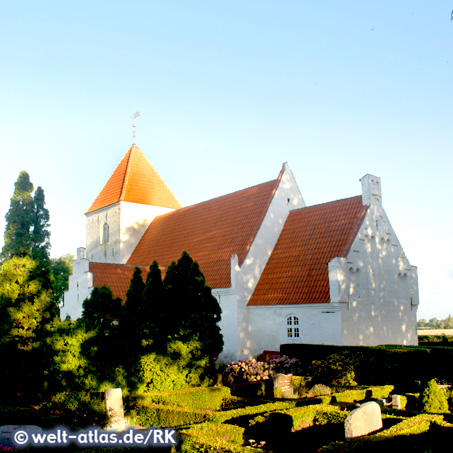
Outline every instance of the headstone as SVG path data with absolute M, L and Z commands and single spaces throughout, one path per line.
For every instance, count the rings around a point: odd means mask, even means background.
M 105 389 L 105 396 L 106 408 L 109 419 L 109 423 L 107 429 L 118 431 L 123 431 L 126 427 L 126 422 L 124 416 L 124 410 L 123 405 L 122 392 L 121 388 L 115 388 L 111 389 Z
M 293 382 L 293 374 L 286 375 L 281 373 L 279 373 L 274 376 L 273 382 L 274 386 L 274 397 L 290 398 L 294 396 Z
M 37 433 L 42 432 L 42 428 L 34 425 L 5 425 L 0 427 L 0 447 L 9 448 L 13 449 L 19 447 L 24 447 L 28 445 L 31 441 L 31 433 Z
M 363 404 L 358 408 L 352 411 L 346 419 L 345 422 L 345 435 L 346 439 L 362 436 L 378 430 L 383 427 L 380 406 L 375 402 L 368 402 Z
M 401 396 L 399 395 L 392 395 L 392 409 L 401 409 Z

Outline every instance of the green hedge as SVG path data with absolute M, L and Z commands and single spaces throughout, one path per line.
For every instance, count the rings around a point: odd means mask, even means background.
M 353 403 L 357 401 L 362 401 L 368 398 L 373 399 L 388 398 L 394 387 L 393 385 L 388 385 L 384 386 L 378 386 L 357 390 L 346 390 L 342 392 L 332 394 L 332 398 L 334 396 L 337 402 L 344 402 Z
M 296 403 L 293 401 L 288 402 L 274 402 L 261 405 L 226 411 L 198 410 L 189 409 L 173 406 L 163 405 L 152 403 L 146 403 L 140 406 L 133 421 L 143 427 L 155 426 L 164 427 L 185 427 L 191 425 L 208 421 L 219 423 L 238 417 L 246 416 L 266 412 L 270 412 L 294 407 Z
M 435 377 L 441 380 L 453 381 L 453 368 L 445 365 L 453 362 L 453 347 L 439 346 L 434 347 L 389 345 L 373 347 L 361 346 L 343 346 L 296 344 L 281 345 L 281 355 L 297 358 L 305 369 L 309 369 L 313 361 L 325 361 L 329 356 L 343 352 L 348 353 L 357 363 L 354 368 L 357 384 L 371 384 L 380 385 L 387 384 L 402 385 L 408 382 L 420 381 L 426 382 Z
M 450 424 L 443 422 L 443 415 L 435 415 L 421 414 L 413 417 L 407 418 L 388 429 L 386 429 L 375 434 L 364 436 L 344 442 L 335 442 L 329 445 L 325 446 L 318 450 L 320 452 L 333 452 L 340 451 L 346 453 L 352 451 L 366 451 L 371 450 L 371 444 L 378 443 L 389 441 L 395 441 L 399 438 L 411 442 L 413 438 L 408 436 L 419 435 L 423 433 L 427 433 L 432 424 L 446 428 L 451 428 Z M 385 448 L 385 443 L 379 449 Z M 413 451 L 426 451 L 424 450 L 410 450 Z M 427 451 L 438 451 L 437 449 Z M 376 448 L 371 451 L 378 451 Z M 415 445 L 417 441 L 412 442 Z M 400 447 L 404 447 L 403 443 Z
M 141 426 L 146 427 L 154 426 L 157 427 L 171 427 L 176 428 L 204 422 L 210 419 L 213 413 L 215 412 L 203 410 L 194 410 L 173 406 L 169 406 L 150 403 L 140 406 L 133 422 Z
M 292 418 L 292 430 L 297 431 L 315 425 L 322 425 L 330 423 L 340 423 L 344 422 L 349 412 L 341 409 L 336 406 L 332 406 L 321 404 L 316 405 L 299 407 L 285 410 L 278 410 L 277 413 L 286 415 Z M 268 421 L 271 414 L 272 413 L 269 412 L 261 414 L 253 418 L 249 421 L 249 425 L 252 426 Z
M 149 404 L 156 404 L 181 407 L 186 409 L 199 410 L 219 410 L 223 407 L 223 402 L 231 396 L 230 388 L 226 387 L 209 387 L 207 388 L 196 388 L 165 392 L 154 393 L 150 394 L 138 395 L 136 401 L 138 405 Z
M 232 453 L 262 453 L 263 449 L 254 448 L 250 446 L 243 446 L 244 440 L 244 428 L 236 425 L 219 424 L 206 422 L 180 431 L 179 434 L 181 442 L 177 450 L 186 453 L 191 453 L 197 451 L 207 452 Z

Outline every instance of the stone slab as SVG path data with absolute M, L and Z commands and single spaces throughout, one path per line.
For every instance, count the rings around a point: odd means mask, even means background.
M 381 410 L 379 404 L 375 402 L 368 402 L 361 405 L 350 413 L 345 421 L 345 438 L 348 439 L 366 435 L 382 428 L 383 426 L 382 421 Z

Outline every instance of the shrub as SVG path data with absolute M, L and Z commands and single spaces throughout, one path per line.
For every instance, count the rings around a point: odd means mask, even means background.
M 178 341 L 174 341 L 168 345 L 168 355 L 162 355 L 154 353 L 147 354 L 140 357 L 138 369 L 137 390 L 138 394 L 175 390 L 206 385 L 207 380 L 204 374 L 209 361 L 208 357 L 198 360 L 196 359 L 200 345 L 198 341 L 193 340 L 185 343 Z
M 316 384 L 308 391 L 308 395 L 313 397 L 314 396 L 331 395 L 332 392 L 330 387 L 327 386 L 322 384 Z
M 317 360 L 313 361 L 310 367 L 309 374 L 312 378 L 325 384 L 334 385 L 344 385 L 349 386 L 358 385 L 355 381 L 355 367 L 357 363 L 351 354 L 345 351 L 346 352 L 340 352 L 330 355 L 325 360 Z
M 212 423 L 206 422 L 181 431 L 180 435 L 182 442 L 179 448 L 182 453 L 190 453 L 195 451 L 212 452 L 239 453 L 246 452 L 250 453 L 257 452 L 262 452 L 262 449 L 256 449 L 250 446 L 246 447 L 242 447 L 244 432 L 244 428 L 239 426 L 222 424 L 220 425 Z
M 290 358 L 285 355 L 280 357 L 269 361 L 270 366 L 274 373 L 292 374 L 296 376 L 300 376 L 303 375 L 302 365 L 298 359 L 294 358 Z
M 172 406 L 168 406 L 156 404 L 148 404 L 140 407 L 134 421 L 141 426 L 148 427 L 152 426 L 165 427 L 171 427 L 175 428 L 204 422 L 210 420 L 213 413 L 213 411 L 193 410 Z
M 255 382 L 273 378 L 274 372 L 270 364 L 266 362 L 261 362 L 254 359 L 249 359 L 232 363 L 226 368 L 223 374 L 223 380 L 225 384 L 234 385 L 250 382 Z
M 448 413 L 448 400 L 447 393 L 442 389 L 438 387 L 437 380 L 433 379 L 428 382 L 420 396 L 419 401 L 420 408 L 423 412 L 432 413 Z
M 148 404 L 151 403 L 163 405 L 170 405 L 184 408 L 194 410 L 200 409 L 205 410 L 220 410 L 223 406 L 224 399 L 231 397 L 231 393 L 229 387 L 208 387 L 206 388 L 197 388 L 173 391 L 171 392 L 163 392 L 152 394 L 141 395 L 138 402 L 143 401 Z

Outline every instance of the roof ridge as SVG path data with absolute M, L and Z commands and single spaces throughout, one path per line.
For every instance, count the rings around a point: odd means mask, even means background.
M 136 147 L 135 145 L 132 145 L 130 149 L 128 151 L 129 155 L 128 155 L 126 164 L 126 168 L 121 188 L 121 192 L 120 195 L 119 200 L 122 201 L 124 197 L 125 191 L 127 184 L 131 166 L 132 154 Z
M 277 181 L 279 179 L 273 179 L 275 180 L 271 180 L 248 187 L 241 189 L 222 195 L 217 196 L 210 199 L 201 201 L 188 206 L 183 207 L 177 210 L 178 211 L 200 205 L 226 197 L 232 195 L 248 190 L 256 188 L 260 186 L 263 186 Z
M 362 196 L 360 195 L 355 195 L 357 196 L 353 196 L 339 199 L 326 202 L 318 203 L 313 205 L 307 206 L 302 207 L 291 210 L 291 212 L 294 212 L 307 209 L 325 205 L 339 202 L 344 201 L 350 200 L 358 198 L 362 198 Z

